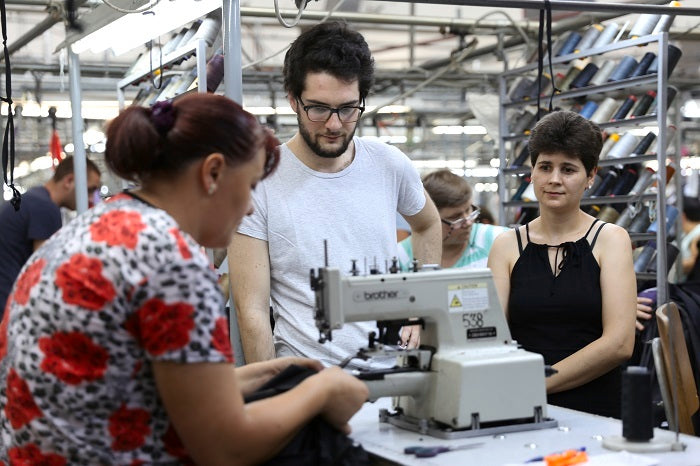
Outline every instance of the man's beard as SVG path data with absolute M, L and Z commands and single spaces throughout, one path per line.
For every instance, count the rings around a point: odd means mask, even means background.
M 356 127 L 353 129 L 344 140 L 340 148 L 331 151 L 323 149 L 317 141 L 313 140 L 311 135 L 303 124 L 300 118 L 298 116 L 298 125 L 300 134 L 307 145 L 317 156 L 324 158 L 337 158 L 344 154 L 348 147 L 354 135 Z

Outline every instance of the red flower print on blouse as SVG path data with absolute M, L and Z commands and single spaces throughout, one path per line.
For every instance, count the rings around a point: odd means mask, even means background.
M 99 220 L 90 225 L 90 231 L 92 240 L 97 242 L 104 241 L 110 246 L 122 246 L 133 250 L 137 246 L 138 240 L 138 233 L 147 227 L 141 220 L 141 216 L 138 212 L 130 211 L 115 210 L 106 213 L 99 218 Z
M 212 332 L 212 343 L 215 349 L 222 353 L 228 362 L 234 362 L 234 358 L 229 335 L 229 330 L 228 321 L 224 316 L 216 320 L 215 326 Z
M 165 450 L 168 454 L 180 460 L 179 464 L 188 465 L 194 465 L 194 463 L 188 454 L 177 433 L 172 424 L 169 424 L 168 428 L 165 434 L 163 435 L 162 440 L 164 444 Z
M 14 301 L 21 305 L 25 305 L 29 300 L 31 289 L 39 282 L 40 278 L 41 272 L 46 263 L 45 259 L 38 259 L 25 269 L 21 276 L 17 280 L 14 291 Z
M 125 329 L 139 340 L 140 344 L 151 354 L 157 356 L 169 351 L 180 349 L 190 342 L 190 331 L 195 327 L 194 318 L 194 309 L 192 305 L 180 301 L 173 304 L 167 304 L 158 298 L 154 298 L 149 300 L 125 322 Z
M 188 259 L 192 258 L 192 254 L 185 240 L 181 234 L 178 228 L 174 227 L 169 230 L 169 231 L 174 237 L 176 241 L 178 248 L 183 259 Z
M 33 466 L 37 465 L 46 466 L 62 466 L 66 464 L 66 459 L 58 454 L 51 452 L 43 454 L 36 444 L 29 444 L 21 447 L 14 447 L 9 449 L 8 453 L 10 464 L 13 466 Z
M 22 427 L 43 414 L 36 404 L 34 400 L 27 384 L 17 373 L 13 367 L 9 372 L 7 378 L 7 400 L 4 411 L 12 426 L 16 430 Z
M 141 447 L 145 442 L 146 437 L 150 434 L 151 430 L 149 425 L 150 419 L 150 415 L 148 411 L 140 408 L 129 409 L 123 403 L 120 408 L 113 413 L 109 418 L 109 432 L 112 438 L 111 448 L 116 451 L 129 451 Z
M 83 254 L 75 254 L 68 261 L 59 266 L 56 272 L 55 284 L 62 290 L 63 300 L 68 304 L 73 304 L 95 311 L 102 309 L 104 305 L 115 297 L 116 293 L 112 283 L 102 275 L 102 262 L 98 259 L 89 257 Z
M 107 350 L 96 344 L 85 334 L 78 332 L 58 332 L 49 337 L 43 337 L 39 339 L 39 348 L 45 355 L 40 365 L 41 369 L 54 375 L 63 382 L 72 385 L 76 385 L 82 382 L 96 380 L 102 377 L 107 367 L 108 355 Z

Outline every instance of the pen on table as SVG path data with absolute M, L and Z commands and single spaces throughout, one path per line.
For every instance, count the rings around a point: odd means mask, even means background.
M 580 453 L 586 451 L 586 447 L 581 447 L 577 449 L 571 449 L 549 454 L 548 455 L 535 457 L 524 462 L 527 463 L 544 461 L 549 458 L 554 459 L 553 457 L 556 455 L 562 455 L 561 462 L 568 458 L 572 458 L 575 453 Z M 565 463 L 560 466 L 563 466 L 567 463 Z

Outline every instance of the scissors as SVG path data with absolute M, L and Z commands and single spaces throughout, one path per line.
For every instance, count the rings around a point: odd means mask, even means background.
M 404 454 L 412 454 L 419 458 L 435 457 L 439 454 L 452 451 L 463 450 L 480 447 L 484 445 L 484 442 L 477 442 L 479 443 L 474 443 L 452 446 L 411 446 L 404 448 Z

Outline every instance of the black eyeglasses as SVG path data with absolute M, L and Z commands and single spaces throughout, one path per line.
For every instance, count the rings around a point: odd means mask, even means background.
M 463 213 L 460 218 L 452 221 L 441 218 L 441 222 L 449 226 L 451 230 L 463 227 L 467 222 L 473 223 L 478 217 L 480 213 L 480 209 L 476 206 L 472 205 L 470 207 L 470 211 L 465 217 Z
M 301 103 L 302 107 L 310 121 L 315 122 L 326 122 L 331 118 L 334 113 L 338 115 L 339 120 L 343 123 L 349 123 L 358 121 L 365 109 L 364 105 L 358 106 L 343 106 L 338 108 L 334 108 L 323 105 L 305 105 L 300 97 L 296 97 L 299 103 Z

